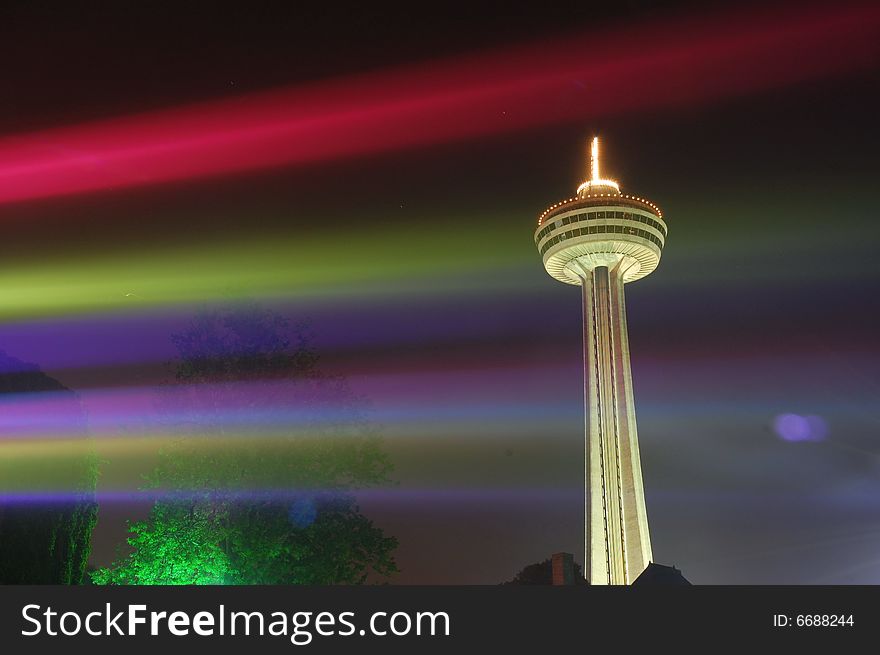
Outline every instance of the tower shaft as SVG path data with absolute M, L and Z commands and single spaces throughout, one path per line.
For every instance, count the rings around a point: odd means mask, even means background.
M 592 584 L 630 584 L 646 567 L 652 558 L 641 471 L 631 377 L 624 295 L 622 260 L 612 266 L 579 267 L 583 296 L 583 314 L 586 424 L 585 429 L 585 473 L 587 493 L 585 500 L 585 562 L 589 563 L 589 578 Z

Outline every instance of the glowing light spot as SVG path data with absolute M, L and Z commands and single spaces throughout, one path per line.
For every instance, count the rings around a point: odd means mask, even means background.
M 821 417 L 813 415 L 803 416 L 789 413 L 778 415 L 774 420 L 774 430 L 781 439 L 791 442 L 800 442 L 809 441 L 816 442 L 824 440 L 827 434 L 827 424 Z

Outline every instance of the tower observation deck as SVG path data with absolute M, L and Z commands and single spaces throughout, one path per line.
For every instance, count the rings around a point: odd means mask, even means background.
M 651 561 L 652 555 L 644 497 L 631 376 L 624 294 L 624 285 L 650 274 L 658 265 L 667 234 L 667 226 L 658 207 L 644 198 L 622 194 L 616 181 L 600 177 L 598 137 L 591 142 L 590 178 L 578 187 L 576 196 L 552 205 L 540 215 L 534 238 L 548 274 L 563 283 L 582 286 L 583 305 L 585 429 L 585 568 L 591 584 L 631 584 Z

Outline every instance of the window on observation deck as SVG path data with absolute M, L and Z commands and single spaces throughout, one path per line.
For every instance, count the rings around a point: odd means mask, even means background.
M 624 234 L 636 236 L 649 241 L 661 248 L 663 247 L 663 240 L 654 233 L 633 226 L 621 225 L 595 225 L 591 224 L 572 230 L 568 230 L 549 239 L 540 249 L 540 253 L 543 255 L 551 248 L 561 242 L 570 239 L 583 236 L 598 234 Z M 577 218 L 573 218 L 572 223 L 576 223 L 579 220 L 583 220 L 586 215 L 582 214 Z

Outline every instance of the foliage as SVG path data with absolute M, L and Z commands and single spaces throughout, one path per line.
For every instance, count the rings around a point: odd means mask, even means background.
M 329 503 L 336 506 L 321 508 L 314 521 L 304 526 L 291 525 L 288 508 L 278 503 L 259 506 L 206 503 L 156 503 L 148 521 L 133 524 L 130 529 L 133 535 L 128 541 L 135 553 L 112 568 L 101 569 L 91 576 L 97 584 L 151 584 L 174 585 L 219 584 L 359 584 L 365 582 L 369 571 L 388 576 L 396 570 L 392 556 L 396 541 L 386 536 L 357 510 L 349 499 L 334 500 Z
M 216 525 L 210 515 L 210 508 L 199 507 L 189 503 L 155 503 L 148 520 L 130 525 L 132 536 L 127 541 L 134 550 L 132 555 L 113 567 L 100 569 L 92 574 L 92 580 L 97 584 L 141 584 L 146 585 L 169 584 L 220 584 L 226 580 L 230 569 L 228 557 L 218 543 Z
M 39 399 L 50 398 L 51 416 L 33 418 L 23 427 L 12 421 L 12 430 L 30 430 L 37 434 L 51 434 L 60 423 L 72 435 L 83 439 L 80 447 L 67 454 L 51 458 L 40 455 L 25 455 L 6 458 L 0 463 L 0 491 L 22 493 L 18 502 L 9 498 L 0 505 L 0 584 L 81 584 L 84 580 L 98 508 L 93 495 L 98 473 L 97 459 L 87 433 L 86 419 L 77 395 L 33 365 L 27 364 L 0 352 L 0 403 L 14 403 L 18 406 Z M 30 499 L 27 495 L 35 484 L 52 485 L 65 499 L 60 502 Z
M 97 584 L 353 584 L 364 583 L 370 573 L 385 576 L 397 571 L 392 554 L 397 543 L 363 516 L 347 490 L 387 482 L 391 466 L 376 436 L 362 417 L 362 402 L 352 394 L 345 380 L 323 375 L 304 326 L 291 326 L 283 317 L 253 304 L 200 313 L 187 329 L 172 338 L 179 352 L 174 378 L 160 401 L 161 412 L 180 438 L 163 452 L 160 463 L 148 478 L 148 485 L 170 494 L 176 500 L 157 502 L 147 520 L 130 525 L 132 553 L 91 575 Z M 256 420 L 274 417 L 281 410 L 296 413 L 298 430 L 283 422 Z M 243 426 L 232 408 L 255 421 Z

